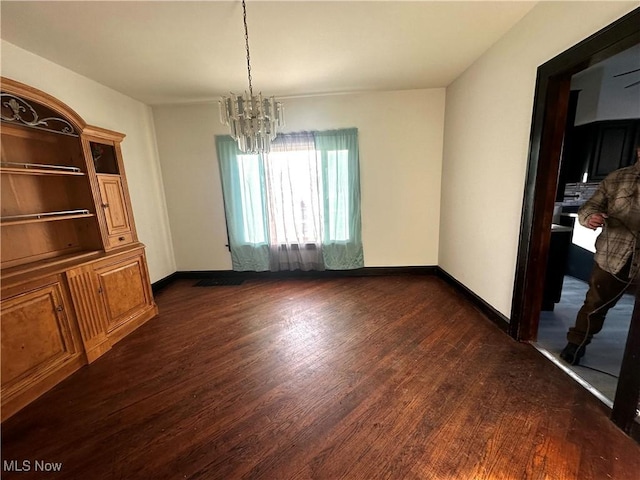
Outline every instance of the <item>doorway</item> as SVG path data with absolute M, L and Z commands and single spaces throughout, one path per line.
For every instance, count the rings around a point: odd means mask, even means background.
M 559 354 L 566 343 L 566 333 L 573 324 L 587 292 L 589 278 L 594 262 L 595 240 L 600 233 L 583 227 L 576 219 L 578 209 L 593 193 L 601 181 L 608 173 L 636 163 L 636 149 L 640 142 L 640 43 L 572 76 L 561 160 L 551 234 L 549 258 L 545 278 L 542 308 L 535 345 L 552 359 L 560 363 Z M 586 356 L 575 366 L 561 363 L 598 395 L 603 402 L 611 407 L 614 399 L 634 303 L 632 294 L 628 291 L 608 314 L 603 329 L 589 346 Z
M 514 338 L 524 341 L 535 341 L 538 336 L 539 320 L 544 298 L 544 289 L 547 263 L 551 250 L 551 231 L 571 95 L 571 77 L 578 73 L 640 43 L 640 8 L 636 10 L 544 64 L 538 68 L 530 145 L 528 172 L 526 180 L 510 329 L 510 333 Z M 631 434 L 639 430 L 635 420 L 640 392 L 640 359 L 632 347 L 640 342 L 640 305 L 636 294 L 621 370 L 612 410 L 612 417 L 619 427 Z

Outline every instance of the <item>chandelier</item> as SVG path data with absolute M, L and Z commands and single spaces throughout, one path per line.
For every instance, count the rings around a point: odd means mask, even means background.
M 254 154 L 261 153 L 268 153 L 272 142 L 277 134 L 277 128 L 284 126 L 284 109 L 282 103 L 277 101 L 274 97 L 263 98 L 262 93 L 254 96 L 252 86 L 248 33 L 245 0 L 242 1 L 246 49 L 249 92 L 245 91 L 243 95 L 237 95 L 231 92 L 229 97 L 222 97 L 219 103 L 221 123 L 229 126 L 231 135 L 237 142 L 239 148 L 242 152 Z

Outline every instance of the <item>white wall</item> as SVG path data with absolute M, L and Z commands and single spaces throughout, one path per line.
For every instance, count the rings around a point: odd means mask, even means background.
M 359 132 L 363 237 L 365 266 L 413 266 L 437 264 L 440 215 L 440 190 L 445 94 L 444 89 L 421 90 L 355 94 L 284 99 L 286 111 L 286 132 L 357 127 Z M 153 107 L 161 163 L 178 270 L 226 270 L 231 268 L 230 255 L 225 246 L 226 239 L 222 198 L 214 135 L 227 133 L 227 129 L 218 122 L 218 107 L 218 103 Z
M 152 282 L 162 279 L 176 270 L 158 156 L 152 115 L 149 107 L 100 84 L 20 48 L 3 40 L 1 44 L 2 51 L 1 76 L 16 80 L 41 90 L 57 98 L 72 108 L 89 124 L 125 133 L 126 137 L 121 145 L 138 234 L 141 241 L 147 245 L 146 253 Z
M 447 89 L 442 189 L 439 264 L 442 268 L 507 317 L 510 315 L 531 123 L 535 82 L 537 67 L 635 8 L 637 4 L 633 2 L 541 2 L 454 82 Z

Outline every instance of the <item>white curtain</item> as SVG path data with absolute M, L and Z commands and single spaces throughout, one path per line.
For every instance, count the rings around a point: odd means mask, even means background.
M 267 208 L 269 219 L 270 255 L 270 271 L 286 270 L 324 270 L 322 250 L 322 236 L 323 220 L 321 199 L 322 187 L 322 178 L 319 159 L 315 149 L 313 134 L 308 133 L 280 135 L 274 142 L 265 162 L 265 178 L 267 190 Z

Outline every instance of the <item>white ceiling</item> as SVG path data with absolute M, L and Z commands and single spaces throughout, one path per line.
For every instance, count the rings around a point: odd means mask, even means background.
M 530 10 L 536 2 L 440 1 L 276 1 L 247 1 L 247 12 L 254 91 L 279 97 L 377 90 L 396 90 L 447 86 Z M 212 100 L 230 91 L 241 92 L 248 88 L 241 1 L 195 1 L 101 2 L 17 1 L 1 0 L 1 38 L 11 43 L 150 105 Z

